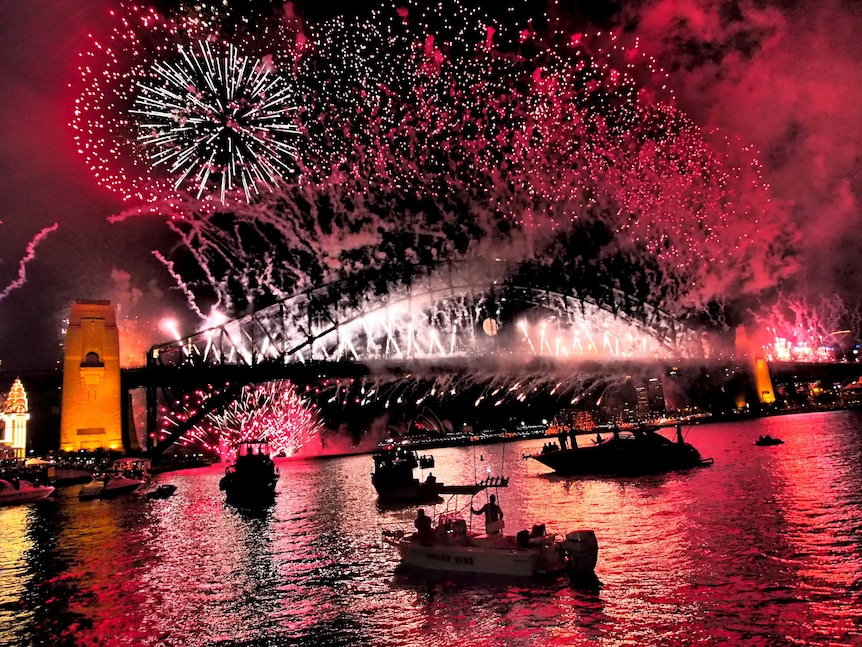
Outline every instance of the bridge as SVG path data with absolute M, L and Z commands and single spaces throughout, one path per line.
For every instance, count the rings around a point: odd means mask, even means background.
M 572 275 L 558 267 L 498 260 L 449 262 L 433 268 L 425 266 L 403 266 L 395 277 L 352 277 L 301 292 L 232 321 L 150 349 L 145 371 L 123 373 L 126 387 L 147 387 L 147 428 L 158 429 L 159 401 L 180 402 L 178 393 L 210 384 L 225 384 L 218 398 L 211 398 L 154 448 L 161 452 L 185 431 L 234 397 L 245 384 L 286 378 L 300 385 L 324 378 L 450 371 L 470 371 L 476 360 L 498 364 L 514 358 L 541 358 L 557 361 L 581 362 L 651 358 L 679 359 L 703 354 L 700 337 L 664 311 L 599 276 Z

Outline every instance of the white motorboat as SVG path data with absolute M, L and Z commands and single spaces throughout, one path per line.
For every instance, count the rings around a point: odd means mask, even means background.
M 533 527 L 532 532 L 524 530 L 513 536 L 500 533 L 483 534 L 469 533 L 464 519 L 442 514 L 432 536 L 420 538 L 419 534 L 385 533 L 384 540 L 398 548 L 403 566 L 440 571 L 463 573 L 478 573 L 518 577 L 568 574 L 574 576 L 593 576 L 598 556 L 598 544 L 593 530 L 577 530 L 568 533 L 564 539 L 559 539 L 553 534 L 545 534 L 544 524 Z
M 83 485 L 79 493 L 79 499 L 84 500 L 99 498 L 103 499 L 116 497 L 134 492 L 146 483 L 150 463 L 147 459 L 124 458 L 114 462 L 111 471 L 99 477 L 95 477 L 89 482 Z
M 84 500 L 98 499 L 105 485 L 105 478 L 94 478 L 90 481 L 84 484 L 83 484 L 79 492 L 79 499 Z
M 11 481 L 0 478 L 0 505 L 8 505 L 28 503 L 39 501 L 45 499 L 53 493 L 56 488 L 49 486 L 35 485 L 29 481 L 23 480 Z

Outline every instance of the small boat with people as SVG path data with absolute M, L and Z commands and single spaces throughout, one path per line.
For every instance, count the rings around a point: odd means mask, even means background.
M 372 475 L 372 483 L 381 501 L 418 502 L 416 503 L 439 501 L 442 483 L 438 483 L 431 472 L 423 481 L 415 477 L 414 470 L 418 468 L 429 469 L 434 467 L 433 456 L 426 455 L 420 456 L 415 450 L 389 442 L 381 445 L 373 456 L 374 468 Z
M 35 484 L 30 481 L 22 479 L 16 477 L 11 480 L 4 479 L 0 479 L 0 506 L 31 503 L 43 500 L 50 496 L 56 489 L 52 486 Z
M 225 491 L 227 501 L 236 505 L 247 506 L 268 505 L 274 503 L 275 491 L 279 476 L 279 471 L 271 457 L 270 446 L 265 440 L 239 442 L 236 449 L 236 457 L 234 463 L 228 466 L 219 484 L 220 490 Z
M 460 485 L 447 485 L 438 481 L 431 471 L 424 479 L 415 478 L 414 469 L 429 469 L 434 467 L 434 457 L 429 455 L 419 455 L 415 450 L 390 442 L 381 445 L 373 456 L 374 466 L 372 481 L 381 503 L 385 505 L 409 505 L 427 503 L 441 503 L 443 495 L 472 495 L 488 487 L 507 487 L 508 477 L 489 477 L 479 483 Z
M 614 428 L 604 435 L 597 430 L 595 440 L 582 446 L 578 444 L 576 433 L 560 436 L 559 444 L 547 443 L 540 453 L 524 455 L 551 468 L 556 474 L 564 476 L 585 475 L 608 476 L 633 476 L 662 473 L 712 465 L 713 458 L 703 458 L 695 447 L 684 440 L 681 427 L 677 426 L 676 440 L 672 441 L 658 432 L 659 427 L 650 425 L 639 425 L 628 429 Z
M 764 435 L 760 435 L 758 439 L 754 444 L 758 446 L 766 446 L 779 445 L 784 443 L 784 441 L 778 438 L 772 436 L 768 434 Z
M 482 533 L 469 532 L 466 520 L 455 514 L 443 513 L 430 529 L 409 534 L 402 531 L 384 533 L 384 540 L 399 550 L 402 566 L 451 573 L 472 573 L 514 577 L 557 576 L 565 574 L 575 578 L 593 577 L 598 557 L 598 547 L 595 532 L 585 529 L 568 532 L 563 539 L 547 532 L 544 524 L 535 525 L 531 530 L 521 530 L 515 535 L 504 534 L 502 520 Z

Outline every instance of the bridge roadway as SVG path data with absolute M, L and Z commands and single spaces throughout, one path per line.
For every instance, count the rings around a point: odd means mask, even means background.
M 395 380 L 409 376 L 419 377 L 450 373 L 489 375 L 495 370 L 493 362 L 483 361 L 480 367 L 476 359 L 449 359 L 451 360 L 387 361 L 362 363 L 346 362 L 326 362 L 280 365 L 261 364 L 256 366 L 148 367 L 125 368 L 121 370 L 123 401 L 123 414 L 124 437 L 128 438 L 128 393 L 141 387 L 148 391 L 148 409 L 155 408 L 156 391 L 163 388 L 188 391 L 211 384 L 235 383 L 240 385 L 278 379 L 289 379 L 298 385 L 313 384 L 325 379 L 357 379 L 377 377 Z M 21 371 L 5 369 L 0 371 L 0 384 L 11 384 L 16 377 L 20 377 L 30 398 L 35 424 L 38 420 L 39 435 L 49 439 L 59 427 L 59 417 L 62 371 Z M 846 384 L 862 376 L 862 363 L 831 363 L 771 362 L 769 366 L 774 384 L 821 381 L 826 386 L 836 383 Z M 582 362 L 574 366 L 568 362 L 563 365 L 539 358 L 529 363 L 497 365 L 498 375 L 520 372 L 525 375 L 545 371 L 548 376 L 564 371 L 571 375 L 578 371 L 585 373 L 637 374 L 667 366 L 666 362 L 645 361 L 635 362 Z M 706 365 L 690 359 L 677 365 L 684 374 L 689 370 L 734 368 L 731 363 L 711 362 Z M 40 447 L 47 442 L 34 437 L 35 446 Z M 46 445 L 45 451 L 53 448 Z

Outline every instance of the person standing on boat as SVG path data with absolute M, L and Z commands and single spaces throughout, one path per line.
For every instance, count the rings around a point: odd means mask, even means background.
M 417 530 L 418 537 L 421 544 L 427 546 L 432 544 L 434 539 L 434 531 L 432 525 L 432 520 L 425 513 L 424 509 L 419 509 L 414 524 Z
M 682 445 L 684 444 L 684 440 L 682 432 L 681 425 L 677 424 L 679 425 L 676 425 L 676 439 L 678 444 Z
M 502 532 L 502 523 L 503 515 L 502 510 L 496 502 L 496 495 L 490 495 L 488 503 L 478 510 L 471 508 L 471 512 L 475 515 L 485 514 L 486 534 Z

